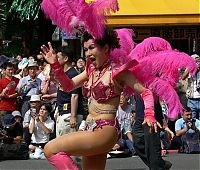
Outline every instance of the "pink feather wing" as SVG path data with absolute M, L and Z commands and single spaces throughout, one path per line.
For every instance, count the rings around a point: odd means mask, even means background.
M 168 41 L 165 40 L 165 39 L 158 37 L 149 37 L 145 39 L 134 48 L 129 55 L 132 59 L 135 59 L 139 61 L 140 60 L 144 58 L 150 54 L 158 51 L 172 50 L 172 48 Z

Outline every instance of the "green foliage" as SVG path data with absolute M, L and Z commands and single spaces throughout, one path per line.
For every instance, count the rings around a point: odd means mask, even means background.
M 8 46 L 4 48 L 2 53 L 5 54 L 5 55 L 10 57 L 15 56 L 21 53 L 21 43 L 18 41 L 12 41 Z
M 41 4 L 41 0 L 14 0 L 12 3 L 12 4 L 9 11 L 11 13 L 15 13 L 16 15 L 16 17 L 20 18 L 20 19 L 22 22 L 26 20 L 35 20 L 39 17 L 38 16 L 40 10 Z

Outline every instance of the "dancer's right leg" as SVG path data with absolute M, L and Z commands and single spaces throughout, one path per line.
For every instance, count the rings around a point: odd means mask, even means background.
M 104 154 L 108 152 L 113 147 L 117 140 L 118 136 L 115 128 L 111 126 L 105 126 L 101 129 L 97 129 L 94 131 L 81 131 L 75 132 L 68 134 L 62 136 L 50 141 L 50 142 L 45 145 L 44 151 L 48 161 L 59 170 L 68 169 L 76 169 L 77 168 L 70 157 L 70 155 L 77 156 L 82 156 L 89 157 L 91 156 Z M 102 165 L 98 165 L 104 167 L 106 164 L 102 162 Z

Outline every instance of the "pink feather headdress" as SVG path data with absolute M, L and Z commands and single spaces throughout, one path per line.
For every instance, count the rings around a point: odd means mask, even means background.
M 106 20 L 105 14 L 106 15 L 112 13 L 110 12 L 115 12 L 119 9 L 117 0 L 98 0 L 94 2 L 88 3 L 85 2 L 85 0 L 43 0 L 42 3 L 41 7 L 47 17 L 48 17 L 62 30 L 68 33 L 73 31 L 77 31 L 77 30 L 79 26 L 84 27 L 86 31 L 87 31 L 95 38 L 99 38 L 103 37 Z

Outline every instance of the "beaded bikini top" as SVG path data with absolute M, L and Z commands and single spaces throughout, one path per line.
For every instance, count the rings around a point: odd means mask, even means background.
M 110 65 L 108 64 L 104 66 L 104 69 L 100 74 L 95 82 L 94 81 L 94 75 L 97 74 L 95 69 L 92 65 L 88 66 L 91 68 L 88 68 L 86 67 L 88 75 L 91 76 L 92 76 L 92 81 L 91 85 L 88 85 L 88 81 L 83 84 L 82 90 L 84 97 L 91 98 L 89 97 L 93 97 L 96 101 L 104 102 L 103 101 L 109 100 L 108 99 L 120 96 L 120 93 L 116 93 L 114 90 L 114 85 L 112 82 L 112 69 Z M 109 82 L 110 83 L 106 84 L 101 79 L 107 70 L 111 71 L 110 72 Z

